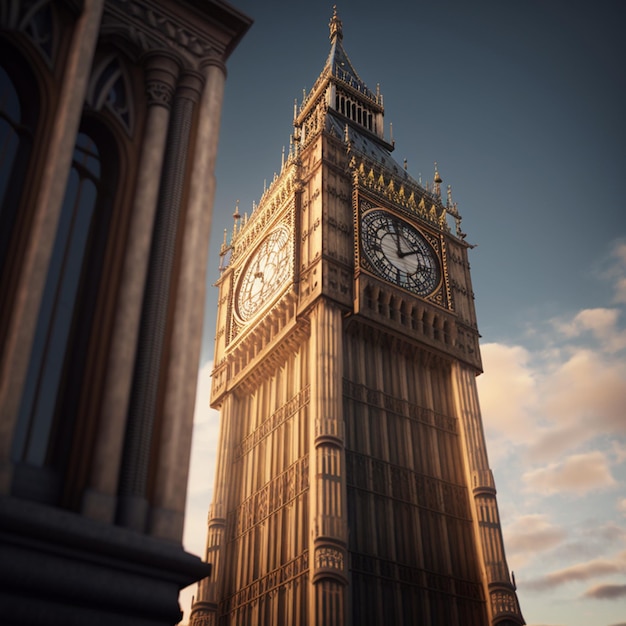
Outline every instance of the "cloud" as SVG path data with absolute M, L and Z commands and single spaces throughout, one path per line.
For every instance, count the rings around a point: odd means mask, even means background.
M 625 517 L 626 515 L 626 498 L 621 498 L 617 503 L 616 507 L 618 511 L 620 511 Z
M 565 564 L 579 561 L 585 559 L 592 559 L 602 556 L 610 557 L 626 547 L 626 528 L 611 520 L 604 521 L 610 512 L 607 508 L 596 507 L 589 518 L 582 520 L 577 517 L 569 517 L 563 521 L 564 526 L 563 530 L 567 532 L 567 539 L 555 547 L 550 554 L 542 554 L 543 560 L 542 566 L 545 570 L 546 558 L 550 558 L 551 562 Z M 587 516 L 590 512 L 590 507 L 580 506 L 579 509 Z
M 485 372 L 477 381 L 484 423 L 494 461 L 508 458 L 513 448 L 527 447 L 528 456 L 535 461 L 544 461 L 578 449 L 586 443 L 598 437 L 626 436 L 626 421 L 623 408 L 626 404 L 626 361 L 595 347 L 568 347 L 542 352 L 532 352 L 521 346 L 511 346 L 499 343 L 489 343 L 481 346 Z
M 609 522 L 597 528 L 595 528 L 593 532 L 595 536 L 606 540 L 613 543 L 626 540 L 626 528 L 623 527 L 612 521 Z
M 588 453 L 572 455 L 560 462 L 526 472 L 522 478 L 526 484 L 526 491 L 538 492 L 544 495 L 568 492 L 578 495 L 583 495 L 593 490 L 604 489 L 614 487 L 617 483 L 612 475 L 605 455 L 599 451 L 593 451 Z
M 544 325 L 540 323 L 533 326 L 533 341 L 539 341 L 539 348 L 532 350 L 524 346 L 488 343 L 481 346 L 485 373 L 477 381 L 486 432 L 496 461 L 509 458 L 512 451 L 526 448 L 527 458 L 536 461 L 543 461 L 577 451 L 599 438 L 613 439 L 626 436 L 626 420 L 623 415 L 626 404 L 626 361 L 623 357 L 626 344 L 623 309 L 617 307 L 586 308 L 566 317 L 548 320 Z M 624 291 L 618 301 L 626 303 L 626 240 L 620 240 L 613 247 L 607 261 L 607 268 L 600 276 Z
M 554 547 L 564 541 L 566 537 L 564 529 L 551 523 L 546 515 L 538 514 L 522 515 L 504 529 L 506 541 L 507 552 L 513 554 L 521 553 L 525 555 L 532 553 L 541 552 Z
M 549 573 L 539 579 L 525 583 L 524 587 L 536 590 L 544 590 L 551 589 L 570 582 L 579 582 L 602 576 L 614 574 L 619 572 L 619 567 L 610 560 L 596 559 L 585 563 L 578 564 Z
M 616 264 L 622 268 L 622 270 L 626 268 L 626 240 L 620 240 L 615 243 L 611 254 L 612 258 L 616 260 Z
M 540 591 L 548 590 L 572 582 L 583 582 L 591 579 L 610 575 L 619 574 L 626 572 L 626 552 L 623 552 L 614 558 L 598 558 L 577 564 L 551 572 L 537 579 L 527 581 L 523 584 L 524 588 Z
M 602 349 L 608 353 L 614 353 L 626 348 L 626 331 L 619 324 L 621 313 L 620 308 L 610 308 L 598 307 L 581 310 L 569 319 L 562 318 L 550 320 L 550 325 L 559 333 L 568 338 L 580 338 L 589 335 L 599 341 Z M 613 288 L 612 303 L 619 305 L 626 304 L 626 239 L 620 239 L 614 243 L 609 253 L 602 263 L 604 269 L 599 272 L 599 278 L 610 283 Z
M 626 584 L 619 585 L 617 584 L 604 584 L 602 585 L 597 585 L 587 590 L 583 595 L 588 598 L 601 599 L 608 599 L 612 600 L 624 597 L 626 597 Z
M 613 457 L 613 463 L 620 464 L 626 461 L 626 446 L 622 442 L 616 441 L 611 442 L 611 453 Z
M 553 324 L 556 330 L 568 338 L 577 338 L 589 333 L 600 342 L 603 351 L 611 353 L 618 352 L 626 347 L 626 332 L 617 328 L 621 312 L 615 308 L 594 308 L 582 310 L 569 320 L 553 320 Z
M 478 378 L 478 388 L 484 423 L 491 436 L 497 438 L 504 438 L 521 442 L 528 441 L 532 434 L 532 429 L 528 427 L 533 420 L 532 415 L 536 407 L 536 385 L 535 374 L 529 363 L 530 359 L 530 352 L 521 346 L 510 346 L 499 343 L 488 343 L 481 346 L 481 352 L 485 368 L 485 374 Z
M 601 434 L 605 436 L 617 435 L 622 436 L 626 434 L 626 421 L 623 416 L 626 403 L 626 362 L 617 358 L 611 358 L 599 351 L 588 349 L 577 349 L 563 362 L 554 364 L 541 381 L 539 390 L 542 398 L 541 410 L 548 422 L 546 427 L 540 429 L 530 453 L 537 458 L 547 458 L 573 448 Z
M 626 304 L 626 277 L 622 277 L 617 279 L 615 285 L 615 292 L 614 301 L 617 303 L 621 303 Z

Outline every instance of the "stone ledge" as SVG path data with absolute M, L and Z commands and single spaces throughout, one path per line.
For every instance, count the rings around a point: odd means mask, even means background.
M 183 550 L 181 545 L 89 519 L 68 511 L 4 496 L 0 501 L 0 611 L 4 624 L 68 625 L 88 623 L 92 625 L 116 624 L 125 626 L 170 625 L 181 619 L 178 601 L 179 590 L 210 574 L 211 566 Z

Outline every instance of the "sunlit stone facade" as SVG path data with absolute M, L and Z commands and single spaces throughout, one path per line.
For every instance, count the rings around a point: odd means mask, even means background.
M 279 624 L 330 626 L 376 624 L 419 624 L 455 626 L 516 625 L 524 624 L 505 558 L 493 479 L 488 462 L 475 382 L 481 365 L 465 234 L 450 194 L 442 201 L 439 175 L 424 187 L 392 160 L 393 145 L 384 139 L 382 95 L 370 91 L 357 75 L 342 46 L 342 25 L 335 14 L 331 21 L 331 52 L 321 75 L 296 112 L 292 147 L 280 172 L 248 219 L 235 214 L 235 228 L 223 245 L 211 404 L 220 409 L 221 421 L 214 499 L 209 514 L 206 559 L 214 565 L 213 575 L 200 583 L 191 618 L 192 626 Z

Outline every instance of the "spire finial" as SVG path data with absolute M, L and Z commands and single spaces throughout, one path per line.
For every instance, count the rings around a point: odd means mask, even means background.
M 337 14 L 337 9 L 336 5 L 333 5 L 333 15 L 329 24 L 330 32 L 330 38 L 332 42 L 337 38 L 341 41 L 343 38 L 342 23 Z
M 234 222 L 233 225 L 233 230 L 231 239 L 234 239 L 236 236 L 241 223 L 241 216 L 239 212 L 239 200 L 237 200 L 236 205 L 235 211 L 233 214 L 233 218 Z
M 438 171 L 438 167 L 437 162 L 434 162 L 434 183 L 439 184 L 443 182 Z
M 438 171 L 437 162 L 434 162 L 434 176 L 433 181 L 434 185 L 433 192 L 439 197 L 441 197 L 441 191 L 440 186 L 442 182 L 442 179 Z

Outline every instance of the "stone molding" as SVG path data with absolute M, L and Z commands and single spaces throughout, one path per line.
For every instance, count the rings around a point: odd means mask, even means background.
M 141 54 L 161 50 L 170 50 L 190 69 L 200 70 L 207 62 L 218 63 L 225 70 L 222 59 L 227 48 L 209 35 L 200 20 L 195 23 L 190 19 L 183 20 L 181 15 L 174 16 L 163 3 L 147 0 L 107 0 L 102 22 L 102 33 L 121 36 L 131 42 Z

